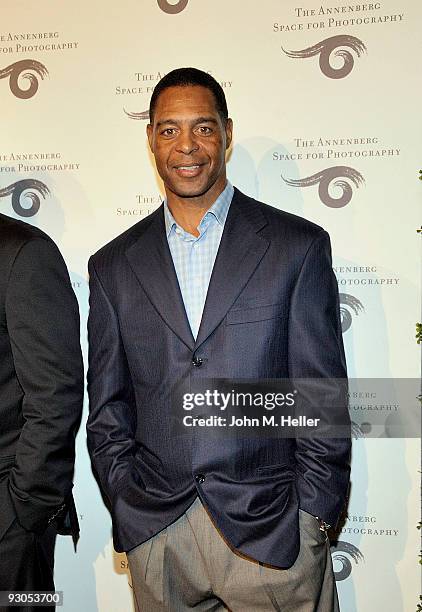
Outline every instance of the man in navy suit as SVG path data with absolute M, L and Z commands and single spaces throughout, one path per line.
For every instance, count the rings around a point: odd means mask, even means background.
M 222 88 L 210 75 L 190 67 L 169 72 L 157 85 L 151 99 L 147 136 L 167 197 L 161 207 L 100 250 L 90 259 L 89 374 L 90 414 L 88 422 L 88 442 L 93 465 L 112 512 L 115 549 L 128 552 L 137 610 L 200 610 L 330 612 L 339 609 L 326 529 L 336 523 L 345 501 L 349 475 L 350 438 L 334 436 L 311 437 L 215 437 L 204 428 L 175 434 L 173 396 L 181 381 L 193 385 L 201 379 L 317 379 L 335 396 L 334 379 L 346 379 L 336 281 L 332 270 L 329 236 L 321 227 L 245 196 L 227 181 L 225 155 L 232 141 L 232 125 Z M 343 404 L 341 417 L 347 423 L 347 406 Z

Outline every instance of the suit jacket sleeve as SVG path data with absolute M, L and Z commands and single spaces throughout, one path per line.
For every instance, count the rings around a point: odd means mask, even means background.
M 59 251 L 53 242 L 41 237 L 30 240 L 22 246 L 14 262 L 9 279 L 5 303 L 7 328 L 17 377 L 23 392 L 22 409 L 22 426 L 17 445 L 15 463 L 9 475 L 9 492 L 19 521 L 27 530 L 42 531 L 51 519 L 64 505 L 64 500 L 71 493 L 75 453 L 75 437 L 81 414 L 83 399 L 83 366 L 80 345 L 78 305 L 71 286 L 66 266 Z
M 328 423 L 323 430 L 325 434 L 321 438 L 298 436 L 296 456 L 298 467 L 298 489 L 301 509 L 320 517 L 330 524 L 335 525 L 345 501 L 349 479 L 350 450 L 349 419 L 347 399 L 343 393 L 347 376 L 339 312 L 339 303 L 337 283 L 332 269 L 330 239 L 327 233 L 321 230 L 311 245 L 304 259 L 292 296 L 289 325 L 289 375 L 291 379 L 310 379 L 317 382 L 319 391 L 316 401 L 324 396 L 331 398 L 322 413 Z M 341 432 L 347 437 L 340 437 L 331 431 L 329 406 L 333 408 L 332 420 L 343 425 Z M 309 404 L 316 400 L 312 397 L 308 397 Z
M 88 447 L 95 471 L 102 489 L 111 503 L 118 482 L 129 472 L 135 445 L 136 416 L 132 382 L 120 333 L 117 314 L 103 286 L 91 258 L 89 262 L 90 288 L 90 309 L 88 321 L 89 356 L 88 387 L 90 410 L 87 426 L 88 440 Z

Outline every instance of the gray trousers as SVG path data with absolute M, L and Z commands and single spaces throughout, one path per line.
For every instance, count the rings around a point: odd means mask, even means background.
M 328 539 L 314 517 L 300 510 L 300 550 L 298 558 L 292 567 L 286 570 L 265 566 L 232 550 L 213 523 L 198 497 L 190 508 L 174 523 L 158 534 L 129 552 L 127 556 L 132 579 L 135 608 L 136 612 L 184 612 L 189 610 L 204 611 L 257 612 L 338 612 L 339 608 Z

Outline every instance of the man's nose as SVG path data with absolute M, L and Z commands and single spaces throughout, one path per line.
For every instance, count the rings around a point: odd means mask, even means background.
M 188 155 L 192 153 L 197 150 L 199 146 L 196 140 L 193 132 L 189 130 L 183 130 L 179 135 L 177 142 L 177 147 L 178 151 Z

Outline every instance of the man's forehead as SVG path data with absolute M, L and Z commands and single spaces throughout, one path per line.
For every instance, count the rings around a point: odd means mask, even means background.
M 177 86 L 167 88 L 161 92 L 157 100 L 156 107 L 154 111 L 154 115 L 163 113 L 167 113 L 171 108 L 180 112 L 193 111 L 203 112 L 205 109 L 208 114 L 218 114 L 215 99 L 213 93 L 207 88 L 200 86 Z

